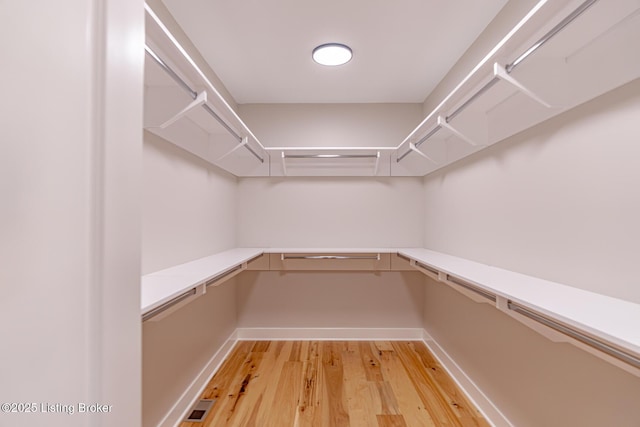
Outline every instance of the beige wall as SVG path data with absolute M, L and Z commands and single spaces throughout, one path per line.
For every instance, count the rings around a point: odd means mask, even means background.
M 155 427 L 179 399 L 183 393 L 200 374 L 216 352 L 221 349 L 236 327 L 236 279 L 231 279 L 220 286 L 208 288 L 206 294 L 159 321 L 148 321 L 143 324 L 143 402 L 143 427 Z
M 640 176 L 637 160 L 640 156 L 638 118 L 640 114 L 640 79 L 491 147 L 425 178 L 425 247 L 458 256 L 640 303 L 635 265 L 640 254 L 637 244 L 640 239 L 640 194 L 636 189 Z M 640 409 L 629 397 L 640 395 L 640 379 L 566 344 L 552 343 L 487 305 L 478 305 L 442 285 L 428 282 L 425 301 L 425 327 L 516 426 L 599 426 L 604 425 L 635 426 L 640 418 Z
M 424 290 L 421 274 L 412 272 L 388 272 L 382 273 L 364 272 L 247 272 L 238 277 L 238 327 L 247 328 L 420 328 L 422 324 Z
M 422 246 L 424 204 L 421 178 L 375 178 L 247 178 L 239 180 L 238 193 L 238 245 L 248 247 L 391 247 L 398 246 L 411 247 Z
M 426 329 L 430 334 L 471 378 L 516 427 L 600 427 L 605 426 L 636 427 L 640 418 L 640 409 L 636 403 L 640 390 L 640 379 L 569 344 L 552 342 L 488 304 L 478 304 L 445 285 L 426 279 L 424 314 Z

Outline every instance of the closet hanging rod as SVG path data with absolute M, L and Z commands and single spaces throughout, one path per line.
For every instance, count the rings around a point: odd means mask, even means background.
M 142 315 L 142 320 L 143 322 L 151 318 L 156 316 L 182 301 L 190 297 L 191 296 L 196 295 L 197 292 L 195 288 L 190 290 L 169 301 L 168 301 L 161 305 Z
M 439 276 L 439 271 L 436 269 L 432 267 L 422 263 L 418 261 L 415 262 L 416 266 L 429 272 L 435 275 L 436 277 Z
M 191 98 L 195 100 L 198 94 L 172 69 L 147 45 L 145 45 L 145 51 L 154 61 L 158 65 L 186 92 L 188 93 Z M 213 109 L 204 103 L 203 108 L 240 143 L 243 141 L 243 138 L 234 131 Z M 245 144 L 244 147 L 263 164 L 265 160 L 249 146 Z
M 455 277 L 447 274 L 446 280 L 458 286 L 462 287 L 483 297 L 496 303 L 496 296 L 490 292 L 486 291 Z
M 586 0 L 560 22 L 545 34 L 530 47 L 513 61 L 505 66 L 505 71 L 509 74 L 520 64 L 527 58 L 550 40 L 591 6 L 599 0 Z M 473 95 L 446 118 L 447 123 L 463 111 L 471 103 L 500 80 L 498 77 L 494 77 Z
M 295 259 L 299 260 L 303 259 L 312 260 L 375 260 L 380 261 L 381 256 L 379 253 L 376 255 L 368 255 L 364 256 L 350 255 L 291 255 L 281 254 L 281 261 Z
M 195 100 L 197 96 L 197 92 L 192 89 L 188 84 L 161 59 L 158 56 L 148 45 L 145 45 L 145 50 L 154 61 L 181 87 Z M 232 129 L 211 109 L 204 103 L 204 108 L 239 142 L 243 141 L 241 136 L 240 136 Z
M 149 46 L 145 44 L 145 51 L 173 80 L 181 87 L 187 92 L 189 93 L 191 97 L 195 100 L 197 96 L 197 92 L 191 89 L 189 85 L 178 75 L 161 59 L 157 55 Z
M 214 277 L 210 279 L 205 282 L 205 286 L 208 287 L 213 285 L 220 281 L 220 280 L 237 272 L 243 270 L 243 268 L 242 264 L 240 264 L 229 270 Z
M 505 66 L 505 72 L 510 73 L 528 57 L 550 40 L 591 6 L 599 0 L 586 0 L 560 22 L 545 34 L 529 48 L 521 54 L 513 61 Z M 500 80 L 498 77 L 493 77 L 490 81 L 485 84 L 453 112 L 444 118 L 447 123 L 456 117 L 481 95 L 487 91 Z M 428 134 L 417 142 L 414 147 L 417 147 L 442 128 L 438 125 Z M 404 153 L 395 161 L 399 162 L 412 152 L 410 148 Z
M 508 74 L 514 69 L 531 54 L 547 42 L 590 7 L 599 0 L 588 0 L 584 2 L 570 14 L 543 36 L 526 51 L 505 67 Z
M 507 305 L 509 309 L 515 312 L 579 341 L 589 346 L 607 354 L 636 368 L 640 368 L 640 358 L 634 355 L 622 351 L 603 341 L 591 337 L 577 330 L 560 323 L 510 301 L 508 301 Z
M 312 154 L 286 155 L 285 153 L 284 158 L 302 159 L 323 158 L 321 159 L 342 158 L 376 158 L 379 156 L 376 154 Z

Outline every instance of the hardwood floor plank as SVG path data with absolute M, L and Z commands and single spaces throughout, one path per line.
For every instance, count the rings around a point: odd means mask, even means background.
M 367 381 L 366 374 L 359 348 L 359 342 L 348 342 L 347 351 L 343 352 L 344 381 L 345 393 L 347 397 L 347 406 L 351 427 L 368 427 L 377 425 L 376 413 L 378 413 L 380 408 L 380 399 L 374 383 Z
M 206 387 L 201 398 L 216 398 L 217 400 L 204 423 L 182 423 L 180 427 L 373 427 L 489 426 L 489 424 L 469 402 L 422 342 L 290 341 L 240 341 Z
M 394 351 L 392 344 L 388 341 L 374 341 L 373 344 L 377 350 L 382 351 Z
M 434 421 L 441 426 L 460 426 L 458 419 L 453 410 L 452 403 L 444 396 L 438 393 L 437 387 L 426 371 L 426 368 L 419 363 L 419 358 L 406 342 L 394 342 L 393 344 L 401 362 L 412 381 L 419 396 Z
M 322 362 L 324 384 L 325 384 L 323 397 L 326 398 L 326 404 L 328 407 L 329 425 L 337 427 L 349 427 L 349 416 L 346 410 L 346 402 L 344 397 L 343 378 L 344 374 L 342 361 L 343 343 L 329 342 L 324 342 Z
M 263 398 L 257 414 L 258 425 L 262 425 L 268 418 L 274 406 L 279 404 L 280 402 L 275 401 L 275 397 L 280 376 L 285 364 L 289 358 L 292 346 L 292 341 L 284 341 L 281 346 L 276 346 L 274 353 L 269 355 L 269 365 L 262 376 L 261 387 L 258 391 L 262 393 Z
M 361 342 L 359 347 L 361 355 L 365 369 L 367 380 L 372 381 L 383 381 L 382 372 L 381 374 L 379 356 L 382 355 L 380 351 L 376 349 L 372 342 L 365 342 Z
M 400 412 L 396 398 L 393 389 L 389 383 L 385 381 L 381 382 L 374 382 L 377 391 L 380 398 L 380 402 L 381 406 L 379 414 L 382 415 L 396 415 L 400 414 Z
M 265 352 L 269 351 L 269 348 L 272 342 L 270 341 L 255 341 L 251 351 L 254 352 Z
M 343 357 L 344 377 L 345 381 L 367 381 L 367 376 L 360 352 L 359 348 L 360 342 L 349 342 L 347 346 L 347 350 L 343 352 L 342 359 Z
M 378 415 L 377 417 L 378 427 L 407 427 L 403 415 Z
M 295 418 L 293 426 L 306 426 L 319 425 L 321 417 L 317 412 L 320 404 L 322 391 L 321 382 L 318 376 L 320 359 L 319 352 L 319 345 L 317 341 L 308 341 L 303 344 L 300 355 L 302 366 L 302 373 L 301 384 L 299 388 L 299 395 L 296 400 L 297 404 Z
M 302 342 L 300 341 L 294 341 L 296 342 L 292 342 L 292 346 L 291 351 L 289 357 L 289 361 L 301 361 L 300 356 L 301 358 Z
M 412 427 L 435 427 L 436 425 L 422 400 L 416 390 L 413 382 L 404 367 L 396 351 L 391 352 L 383 352 L 381 358 L 382 370 L 384 378 L 390 385 L 393 390 L 400 412 L 404 417 L 407 424 Z
M 236 344 L 229 356 L 219 370 L 206 387 L 203 394 L 203 399 L 216 399 L 220 397 L 220 392 L 225 393 L 229 388 L 231 383 L 236 375 L 236 372 L 240 370 L 247 356 L 250 352 L 254 342 L 242 341 Z
M 275 401 L 277 404 L 272 406 L 265 419 L 264 427 L 270 427 L 293 426 L 298 406 L 298 398 L 300 394 L 300 388 L 302 384 L 302 375 L 303 363 L 299 361 L 286 361 L 283 366 L 277 386 L 275 396 Z
M 440 394 L 448 398 L 463 426 L 488 426 L 490 425 L 484 418 L 480 412 L 460 390 L 453 380 L 430 352 L 424 343 L 418 342 L 410 343 L 411 347 L 420 358 L 422 364 L 436 385 Z
M 252 376 L 249 381 L 245 386 L 243 400 L 241 405 L 237 406 L 233 414 L 227 421 L 227 425 L 251 425 L 250 420 L 254 420 L 254 426 L 257 421 L 258 414 L 263 398 L 265 388 L 269 386 L 269 381 L 265 381 L 264 377 L 268 375 L 268 372 L 271 367 L 272 360 L 269 353 L 252 353 L 248 356 L 254 358 L 254 361 L 260 360 L 255 364 L 255 368 Z M 214 427 L 216 424 L 212 424 Z
M 221 393 L 206 421 L 210 426 L 225 425 L 233 425 L 235 418 L 243 418 L 245 412 L 249 406 L 242 404 L 246 397 L 249 390 L 253 388 L 255 379 L 264 358 L 264 352 L 250 352 L 244 357 L 244 361 L 236 371 L 233 380 L 229 381 L 228 393 L 224 394 Z
M 347 397 L 347 408 L 349 416 L 349 426 L 354 427 L 367 427 L 377 425 L 376 416 L 376 407 L 380 407 L 375 402 L 375 395 L 377 392 L 371 382 L 359 380 L 345 382 L 344 386 Z

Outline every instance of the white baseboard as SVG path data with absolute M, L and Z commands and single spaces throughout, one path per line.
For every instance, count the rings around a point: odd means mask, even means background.
M 238 340 L 355 340 L 419 340 L 423 339 L 423 329 L 419 328 L 238 328 L 236 331 Z
M 183 420 L 194 403 L 198 399 L 213 376 L 218 370 L 233 348 L 237 340 L 237 333 L 235 330 L 221 347 L 211 358 L 196 377 L 182 394 L 178 400 L 168 412 L 158 425 L 158 427 L 177 427 Z
M 427 331 L 423 330 L 423 337 L 421 338 L 434 356 L 452 378 L 461 390 L 462 389 L 469 399 L 479 410 L 490 423 L 495 427 L 514 427 L 507 418 L 466 374 L 433 338 L 429 335 Z

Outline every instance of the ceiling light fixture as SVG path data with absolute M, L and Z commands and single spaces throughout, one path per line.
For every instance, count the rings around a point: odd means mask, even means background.
M 350 61 L 352 57 L 352 50 L 347 45 L 336 43 L 329 43 L 318 46 L 313 50 L 312 55 L 314 61 L 319 64 L 329 66 L 336 66 L 344 64 Z

